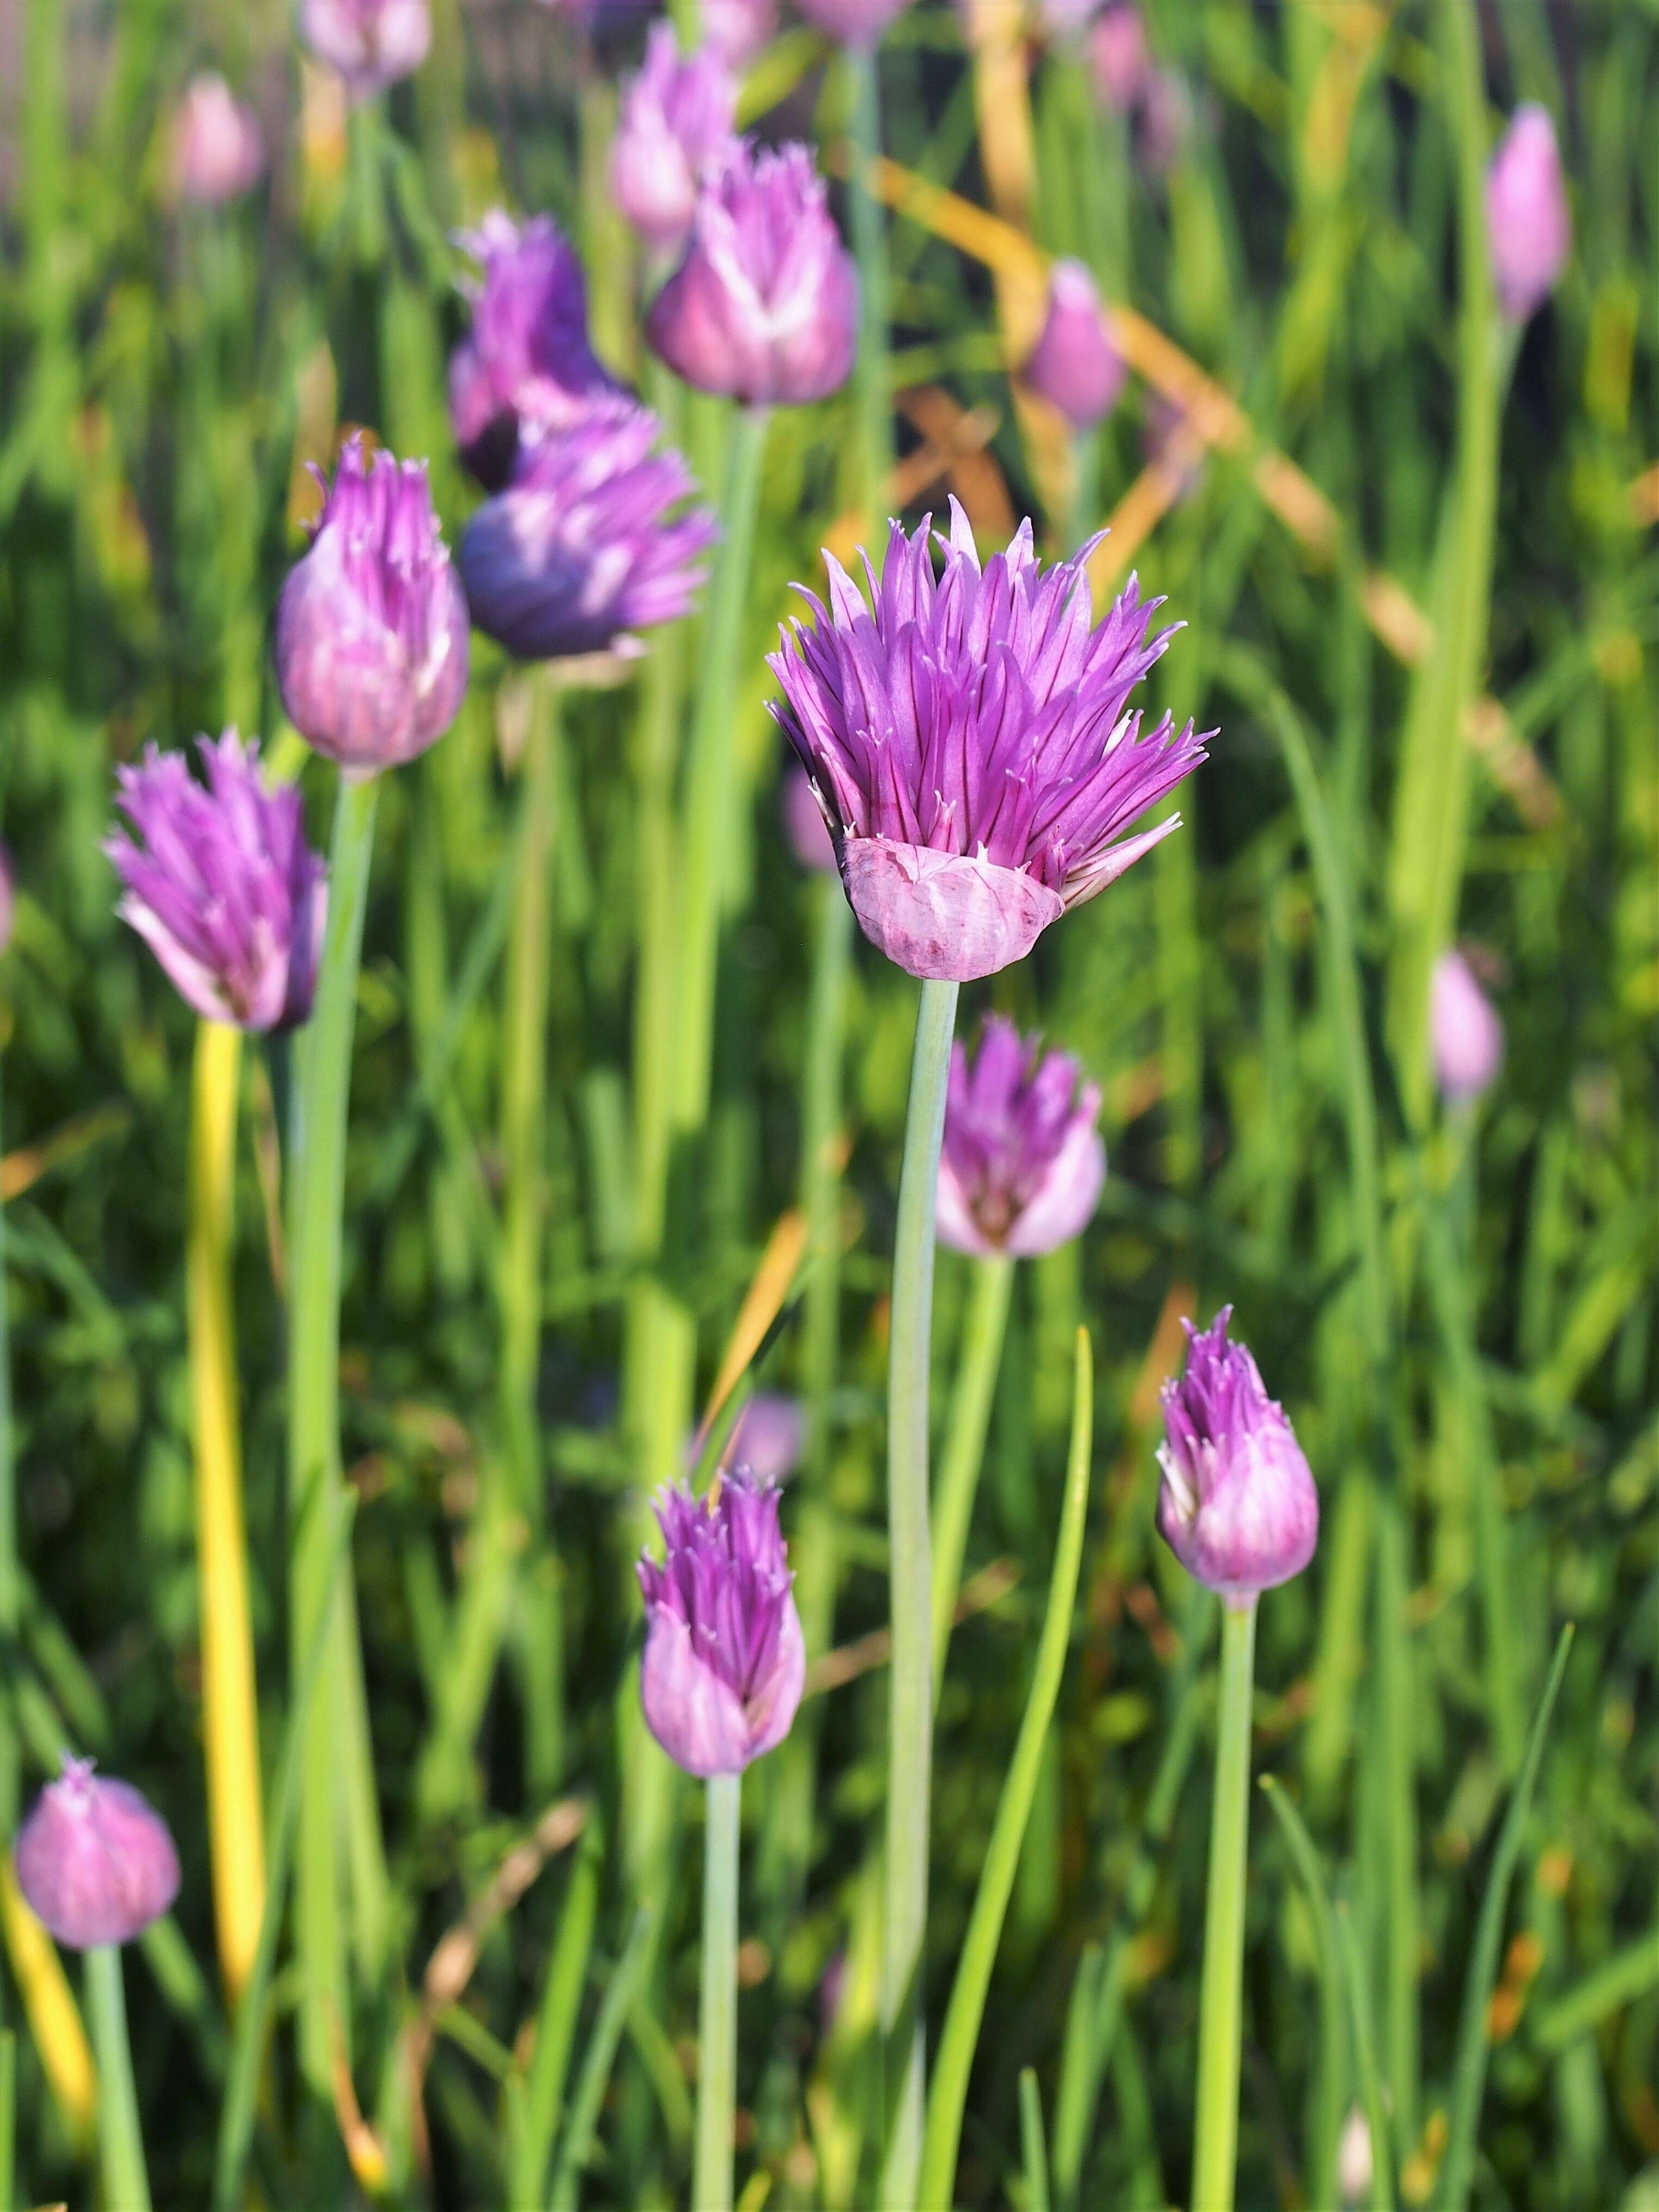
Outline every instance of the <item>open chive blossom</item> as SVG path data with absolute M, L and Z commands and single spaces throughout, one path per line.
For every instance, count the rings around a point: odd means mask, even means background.
M 1516 324 L 1527 322 L 1553 289 L 1571 250 L 1571 223 L 1554 125 L 1548 110 L 1537 103 L 1525 103 L 1516 110 L 1490 163 L 1486 186 L 1488 241 L 1498 302 L 1504 318 Z
M 986 1019 L 972 1060 L 960 1041 L 952 1048 L 937 1195 L 937 1231 L 942 1243 L 977 1256 L 1036 1257 L 1053 1250 L 1078 1235 L 1094 1214 L 1106 1172 L 1105 1148 L 1097 1125 L 1102 1097 L 1097 1085 L 1082 1080 L 1078 1061 L 1059 1050 L 1044 1053 L 1039 1039 L 1023 1040 L 1012 1022 L 994 1015 Z
M 1163 1388 L 1165 1439 L 1157 1452 L 1162 1475 L 1156 1510 L 1158 1530 L 1190 1574 L 1235 1606 L 1249 1605 L 1265 1589 L 1289 1579 L 1307 1566 L 1316 1545 L 1319 1516 L 1317 1494 L 1310 1470 L 1280 1405 L 1268 1398 L 1255 1360 L 1245 1346 L 1227 1341 L 1231 1307 L 1222 1307 L 1209 1329 L 1200 1334 L 1186 1322 L 1189 1352 L 1185 1374 Z
M 1085 547 L 1071 560 L 1042 569 L 1028 520 L 1008 548 L 981 566 L 966 516 L 954 499 L 942 574 L 935 580 L 930 520 L 909 538 L 894 523 L 880 580 L 865 559 L 869 603 L 828 553 L 829 608 L 800 586 L 816 623 L 790 623 L 771 665 L 785 697 L 770 709 L 808 772 L 836 848 L 846 893 L 865 933 L 896 963 L 917 977 L 963 981 L 988 975 L 1024 957 L 1042 931 L 1069 908 L 1092 897 L 1181 823 L 1177 814 L 1133 836 L 1122 835 L 1206 757 L 1203 740 L 1167 716 L 1146 737 L 1128 699 L 1175 632 L 1146 633 L 1157 601 L 1142 601 L 1133 575 L 1100 624 L 1092 624 Z
M 703 173 L 684 256 L 652 303 L 646 322 L 647 342 L 670 368 L 694 388 L 757 406 L 816 401 L 840 389 L 851 371 L 858 334 L 858 289 L 855 270 L 829 211 L 826 191 L 806 147 L 794 143 L 773 149 L 732 139 Z
M 384 450 L 366 461 L 360 438 L 345 443 L 311 546 L 285 581 L 276 614 L 275 658 L 279 687 L 288 714 L 307 741 L 347 771 L 366 775 L 417 757 L 447 730 L 459 712 L 468 678 L 469 629 L 465 601 L 434 514 L 424 462 L 399 462 Z
M 777 1491 L 742 1468 L 720 1476 L 716 1491 L 700 1500 L 678 1486 L 663 1489 L 654 1505 L 666 1553 L 662 1565 L 642 1556 L 637 1570 L 648 1614 L 641 1692 L 647 1726 L 664 1751 L 685 1771 L 702 1778 L 738 1773 L 787 1735 L 802 1695 L 805 1676 L 804 1640 L 780 1526 Z
M 622 390 L 593 354 L 588 334 L 585 278 L 576 253 L 549 216 L 535 216 L 520 226 L 497 209 L 458 241 L 477 264 L 481 274 L 467 285 L 472 308 L 471 327 L 453 352 L 448 370 L 448 398 L 453 428 L 466 465 L 488 491 L 501 488 L 513 471 L 521 427 L 565 428 L 580 419 L 595 399 Z
M 642 649 L 636 634 L 688 613 L 706 572 L 701 563 L 718 534 L 707 510 L 684 506 L 695 486 L 678 453 L 653 451 L 659 428 L 654 415 L 624 400 L 609 400 L 572 428 L 541 434 L 525 447 L 510 484 L 477 511 L 458 550 L 461 577 L 475 623 L 521 659 L 555 659 L 604 653 L 632 657 Z
M 302 0 L 300 15 L 301 33 L 313 53 L 339 73 L 353 101 L 365 100 L 414 71 L 425 59 L 431 46 L 432 27 L 428 0 Z
M 659 254 L 678 252 L 690 232 L 699 175 L 732 134 L 738 91 L 730 64 L 718 49 L 707 46 L 682 60 L 673 25 L 658 21 L 647 33 L 643 66 L 624 91 L 610 164 L 611 186 L 622 212 L 646 244 Z
M 325 863 L 305 842 L 301 794 L 292 786 L 268 791 L 259 776 L 258 750 L 230 728 L 218 741 L 199 740 L 206 785 L 191 778 L 183 756 L 148 750 L 142 766 L 118 770 L 118 802 L 140 842 L 115 832 L 104 847 L 124 886 L 118 913 L 147 943 L 176 989 L 198 1015 L 248 1030 L 289 1029 L 308 1018 L 315 987 L 326 899 Z
M 61 1777 L 46 1786 L 18 1832 L 13 1856 L 18 1887 L 35 1916 L 58 1941 L 80 1950 L 130 1942 L 171 1906 L 179 1887 L 179 1863 L 168 1826 L 138 1790 L 123 1782 L 97 1776 L 92 1760 L 65 1758 Z

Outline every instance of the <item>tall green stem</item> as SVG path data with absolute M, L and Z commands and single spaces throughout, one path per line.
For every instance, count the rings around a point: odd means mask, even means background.
M 863 467 L 863 507 L 866 529 L 878 534 L 883 523 L 892 460 L 891 383 L 889 351 L 890 332 L 889 276 L 883 213 L 868 182 L 868 173 L 881 155 L 881 112 L 878 56 L 872 49 L 854 46 L 844 58 L 851 89 L 850 125 L 854 158 L 848 191 L 849 224 L 860 280 L 860 331 L 854 376 Z
M 1417 2147 L 1419 2055 L 1418 1990 L 1420 1943 L 1407 1571 L 1408 1535 L 1404 1507 L 1396 1482 L 1379 1490 L 1376 1506 L 1375 1613 L 1376 1653 L 1375 1669 L 1380 1757 L 1383 1778 L 1388 1900 L 1382 2040 L 1386 2072 L 1392 2091 L 1395 2139 L 1403 2160 Z
M 712 1777 L 707 1784 L 698 2080 L 693 2202 L 699 2212 L 731 2212 L 733 2198 L 733 2130 L 735 2104 L 737 1994 L 736 1964 L 740 1834 L 741 1775 Z
M 85 1954 L 86 1994 L 98 2069 L 98 2131 L 104 2201 L 110 2212 L 150 2212 L 151 2202 L 138 2113 L 124 1996 L 120 1950 L 115 1946 L 99 1946 Z
M 1225 1607 L 1222 1627 L 1217 1752 L 1200 1998 L 1192 2212 L 1231 2212 L 1235 2194 L 1242 2021 L 1241 2016 L 1255 1601 L 1243 1607 Z
M 896 2207 L 914 2203 L 921 2154 L 924 2080 L 921 1994 L 927 1897 L 933 1706 L 931 1653 L 932 1577 L 929 1527 L 929 1393 L 936 1188 L 958 984 L 931 980 L 921 984 L 900 1185 L 892 1284 L 888 1395 L 888 1455 L 891 1655 L 880 2019 L 884 2047 L 885 2134 L 880 2203 Z
M 344 1151 L 356 989 L 374 834 L 378 781 L 342 779 L 331 859 L 327 923 L 312 1021 L 300 1039 L 290 1153 L 292 1302 L 289 1370 L 289 1471 L 291 1526 L 290 1657 L 296 1682 L 327 1595 L 331 1533 L 337 1523 L 342 1480 L 339 1431 L 338 1335 Z M 296 1932 L 301 1972 L 300 2030 L 302 2063 L 314 2089 L 330 2095 L 337 2035 L 350 2048 L 340 1886 L 342 1837 L 351 1779 L 342 1772 L 342 1739 L 362 1757 L 368 1746 L 350 1708 L 367 1712 L 349 1577 L 333 1621 L 324 1685 L 307 1731 L 296 1868 Z M 359 1899 L 359 1912 L 367 1919 L 374 1900 Z
M 973 1287 L 952 1400 L 951 1422 L 936 1491 L 932 1586 L 932 1643 L 935 1699 L 943 1674 L 1001 1356 L 1013 1275 L 1013 1261 L 1004 1255 L 975 1262 Z

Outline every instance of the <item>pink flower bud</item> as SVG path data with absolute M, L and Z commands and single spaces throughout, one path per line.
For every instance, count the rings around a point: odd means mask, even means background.
M 1443 953 L 1435 965 L 1431 988 L 1431 1037 L 1437 1079 L 1443 1096 L 1452 1103 L 1463 1103 L 1479 1097 L 1490 1087 L 1502 1064 L 1504 1044 L 1503 1024 L 1463 955 L 1454 949 Z
M 744 1405 L 721 1454 L 721 1470 L 741 1469 L 762 1483 L 780 1486 L 795 1474 L 805 1442 L 805 1415 L 799 1400 L 781 1392 L 757 1391 Z M 688 1471 L 694 1470 L 702 1455 L 702 1435 L 699 1431 L 688 1439 L 686 1455 Z
M 251 110 L 234 98 L 222 76 L 206 72 L 193 78 L 185 91 L 173 123 L 173 160 L 175 190 L 181 199 L 201 205 L 218 205 L 249 190 L 264 167 L 264 151 L 258 124 Z
M 738 91 L 726 62 L 716 49 L 705 47 L 682 62 L 673 26 L 658 21 L 647 34 L 644 66 L 623 93 L 610 167 L 612 190 L 623 214 L 648 246 L 659 254 L 678 253 L 691 229 L 699 176 L 731 136 Z
M 1486 214 L 1490 252 L 1499 304 L 1505 317 L 1518 324 L 1527 321 L 1555 287 L 1571 246 L 1571 227 L 1554 126 L 1548 112 L 1541 106 L 1528 103 L 1517 109 L 1489 166 L 1486 180 Z
M 34 1914 L 58 1941 L 79 1950 L 130 1942 L 171 1906 L 179 1887 L 179 1862 L 167 1824 L 137 1790 L 123 1782 L 99 1778 L 90 1759 L 65 1759 L 62 1776 L 45 1788 L 17 1833 L 14 1858 L 18 1887 Z
M 1011 1021 L 994 1015 L 986 1019 L 973 1060 L 959 1041 L 952 1049 L 937 1195 L 937 1233 L 944 1243 L 978 1256 L 1035 1257 L 1053 1250 L 1080 1233 L 1095 1212 L 1106 1172 L 1105 1149 L 1097 1126 L 1102 1096 L 1097 1085 L 1081 1081 L 1078 1062 L 1061 1052 L 1043 1053 L 1039 1040 L 1023 1040 Z
M 732 72 L 745 71 L 776 34 L 778 15 L 776 0 L 702 0 L 700 14 L 703 37 L 708 46 L 721 55 Z
M 331 66 L 343 78 L 349 98 L 357 103 L 368 99 L 412 72 L 425 60 L 431 44 L 432 29 L 428 0 L 301 0 L 300 21 L 302 38 L 315 57 Z
M 1091 428 L 1109 413 L 1121 392 L 1127 376 L 1127 367 L 1105 332 L 1099 295 L 1092 276 L 1080 262 L 1060 259 L 1051 270 L 1046 319 L 1036 345 L 1025 365 L 1024 380 L 1032 391 L 1058 410 L 1078 432 Z
M 1151 58 L 1144 25 L 1139 8 L 1129 0 L 1115 0 L 1098 15 L 1089 35 L 1088 53 L 1097 93 L 1103 105 L 1120 114 L 1127 114 L 1144 94 L 1151 67 Z

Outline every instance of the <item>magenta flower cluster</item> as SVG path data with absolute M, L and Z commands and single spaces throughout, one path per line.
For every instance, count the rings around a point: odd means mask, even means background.
M 92 1760 L 65 1757 L 62 1775 L 45 1787 L 17 1833 L 13 1860 L 18 1887 L 35 1916 L 58 1941 L 79 1950 L 130 1942 L 170 1908 L 179 1891 L 180 1875 L 176 1849 L 167 1824 L 138 1790 L 125 1783 L 96 1775 Z
M 1023 1039 L 1012 1022 L 994 1015 L 986 1019 L 973 1057 L 959 1041 L 952 1049 L 937 1193 L 937 1231 L 941 1242 L 976 1256 L 1035 1257 L 1076 1237 L 1094 1213 L 1106 1173 L 1105 1149 L 1097 1125 L 1101 1103 L 1099 1086 L 1083 1080 L 1077 1060 L 1059 1051 L 1044 1052 L 1039 1039 Z
M 1146 736 L 1129 698 L 1175 632 L 1146 633 L 1152 611 L 1132 578 L 1100 624 L 1093 624 L 1085 568 L 1090 548 L 1043 571 L 1025 521 L 1008 549 L 981 566 L 966 517 L 953 499 L 942 576 L 934 578 L 931 522 L 908 538 L 894 524 L 880 580 L 865 560 L 868 601 L 828 553 L 830 605 L 802 589 L 816 622 L 791 622 L 770 664 L 784 696 L 771 710 L 809 774 L 835 845 L 847 894 L 865 933 L 898 965 L 916 976 L 968 981 L 1019 960 L 1063 911 L 1095 896 L 1180 823 L 1175 815 L 1134 836 L 1123 835 L 1206 757 L 1190 724 L 1177 732 L 1169 715 Z

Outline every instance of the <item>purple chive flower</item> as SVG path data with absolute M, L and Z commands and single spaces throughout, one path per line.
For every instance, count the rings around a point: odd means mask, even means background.
M 781 791 L 781 809 L 785 835 L 795 858 L 801 866 L 813 872 L 835 872 L 837 866 L 835 848 L 807 773 L 792 760 L 785 771 Z
M 744 1407 L 720 1457 L 722 1470 L 738 1468 L 762 1484 L 782 1486 L 799 1467 L 805 1440 L 805 1414 L 799 1400 L 781 1392 L 757 1391 Z M 687 1441 L 687 1468 L 695 1470 L 704 1439 L 700 1431 Z
M 757 406 L 820 399 L 841 387 L 850 372 L 856 342 L 858 310 L 856 273 L 829 213 L 825 187 L 805 147 L 793 143 L 773 150 L 732 139 L 703 173 L 684 258 L 658 294 L 646 318 L 647 340 L 664 362 L 693 387 Z
M 1529 102 L 1517 108 L 1488 167 L 1486 192 L 1489 247 L 1499 304 L 1504 316 L 1517 325 L 1528 321 L 1554 287 L 1571 249 L 1571 227 L 1554 126 L 1547 109 Z
M 1024 378 L 1032 391 L 1058 410 L 1077 432 L 1092 428 L 1111 410 L 1122 390 L 1127 374 L 1126 365 L 1105 332 L 1098 290 L 1089 270 L 1080 262 L 1066 259 L 1056 262 L 1050 273 L 1046 319 L 1035 347 L 1025 365 Z
M 185 88 L 173 121 L 172 150 L 174 187 L 180 199 L 200 205 L 219 205 L 246 191 L 258 178 L 264 165 L 264 149 L 258 123 L 251 110 L 234 98 L 222 76 L 213 72 L 197 75 Z
M 1453 948 L 1439 957 L 1431 977 L 1430 1017 L 1432 1052 L 1439 1085 L 1446 1101 L 1455 1105 L 1468 1103 L 1483 1095 L 1495 1079 L 1504 1058 L 1504 1036 L 1502 1022 L 1463 954 Z
M 8 950 L 13 933 L 15 905 L 14 872 L 10 854 L 3 844 L 0 844 L 0 957 Z
M 183 756 L 148 750 L 142 767 L 119 769 L 118 803 L 142 843 L 116 832 L 104 846 L 125 887 L 117 912 L 142 936 L 185 1002 L 204 1018 L 263 1032 L 302 1024 L 311 1012 L 325 911 L 325 867 L 305 842 L 301 798 L 296 787 L 267 790 L 259 777 L 258 745 L 245 746 L 232 728 L 217 742 L 198 741 L 207 785 L 191 779 Z
M 1208 1331 L 1200 1334 L 1188 1322 L 1188 1356 L 1185 1375 L 1163 1386 L 1165 1440 L 1157 1452 L 1162 1473 L 1157 1506 L 1158 1528 L 1189 1573 L 1236 1606 L 1252 1603 L 1261 1592 L 1301 1572 L 1313 1555 L 1318 1533 L 1319 1504 L 1311 1473 L 1280 1405 L 1268 1398 L 1255 1361 L 1246 1346 L 1226 1340 L 1231 1307 L 1222 1307 Z
M 678 1486 L 663 1489 L 654 1506 L 667 1553 L 662 1565 L 643 1556 L 637 1569 L 648 1615 L 641 1692 L 647 1723 L 659 1746 L 684 1770 L 702 1778 L 738 1772 L 786 1736 L 801 1698 L 805 1668 L 803 1637 L 779 1522 L 777 1491 L 742 1469 L 720 1476 L 716 1492 L 700 1500 Z
M 1039 1039 L 1023 1040 L 1012 1022 L 993 1015 L 985 1019 L 973 1060 L 958 1040 L 952 1049 L 937 1195 L 937 1233 L 942 1243 L 976 1256 L 1036 1257 L 1053 1250 L 1080 1233 L 1096 1211 L 1106 1170 L 1105 1149 L 1097 1125 L 1102 1097 L 1098 1085 L 1082 1080 L 1078 1061 L 1059 1050 L 1044 1054 Z
M 447 378 L 453 429 L 467 465 L 488 491 L 501 489 L 512 473 L 521 425 L 562 428 L 579 420 L 598 397 L 617 394 L 622 388 L 597 360 L 589 343 L 584 277 L 579 258 L 550 217 L 538 215 L 520 226 L 496 210 L 459 240 L 479 266 L 481 276 L 471 283 L 472 325 L 451 357 Z
M 601 653 L 636 654 L 641 648 L 633 632 L 675 619 L 689 611 L 705 571 L 697 564 L 717 535 L 712 518 L 702 507 L 678 509 L 695 488 L 683 459 L 674 451 L 652 452 L 659 428 L 655 416 L 624 399 L 596 404 L 585 421 L 567 430 L 545 434 L 525 448 L 511 483 L 475 514 L 461 540 L 458 563 L 475 623 L 522 659 L 549 659 Z
M 65 1758 L 62 1775 L 44 1789 L 17 1833 L 13 1859 L 18 1887 L 33 1913 L 58 1941 L 77 1949 L 128 1943 L 168 1909 L 179 1890 L 179 1865 L 167 1825 L 137 1790 L 124 1782 L 97 1777 L 92 1760 Z
M 795 0 L 799 14 L 827 37 L 845 46 L 874 49 L 890 25 L 902 10 L 908 0 Z
M 366 463 L 361 441 L 354 435 L 344 446 L 309 550 L 289 574 L 276 611 L 275 656 L 279 687 L 288 714 L 311 744 L 349 771 L 368 774 L 409 760 L 431 746 L 455 719 L 467 685 L 469 645 L 467 608 L 433 509 L 424 463 L 400 462 L 382 450 Z
M 704 0 L 699 14 L 705 44 L 722 55 L 729 68 L 736 73 L 745 70 L 776 33 L 778 21 L 777 0 Z
M 1099 0 L 1039 0 L 1038 12 L 1044 30 L 1050 39 L 1064 43 L 1073 40 L 1087 25 L 1097 11 Z
M 313 53 L 342 76 L 351 100 L 360 103 L 416 70 L 426 58 L 433 35 L 428 0 L 301 0 L 301 33 Z
M 1144 24 L 1139 8 L 1130 0 L 1115 0 L 1097 16 L 1089 34 L 1088 53 L 1096 90 L 1102 105 L 1120 114 L 1127 114 L 1138 103 L 1146 91 L 1151 70 L 1151 57 Z
M 612 144 L 610 169 L 612 191 L 624 216 L 648 246 L 659 254 L 678 253 L 691 229 L 698 177 L 731 136 L 738 90 L 727 61 L 717 49 L 707 46 L 682 61 L 674 27 L 664 21 L 650 27 L 643 66 L 623 95 L 617 131 Z
M 916 976 L 966 981 L 990 975 L 1024 956 L 1050 922 L 1105 887 L 1180 823 L 1176 816 L 1129 838 L 1121 835 L 1206 758 L 1203 740 L 1166 718 L 1145 738 L 1129 696 L 1175 633 L 1146 634 L 1156 601 L 1142 602 L 1133 575 L 1102 623 L 1093 627 L 1085 563 L 1093 544 L 1043 572 L 1027 520 L 1008 549 L 981 567 L 967 518 L 954 499 L 942 578 L 934 580 L 929 520 L 908 539 L 895 522 L 880 581 L 864 561 L 872 606 L 829 554 L 830 609 L 803 589 L 817 624 L 790 623 L 771 665 L 785 696 L 771 710 L 808 772 L 833 839 L 846 891 L 864 933 L 896 964 Z

